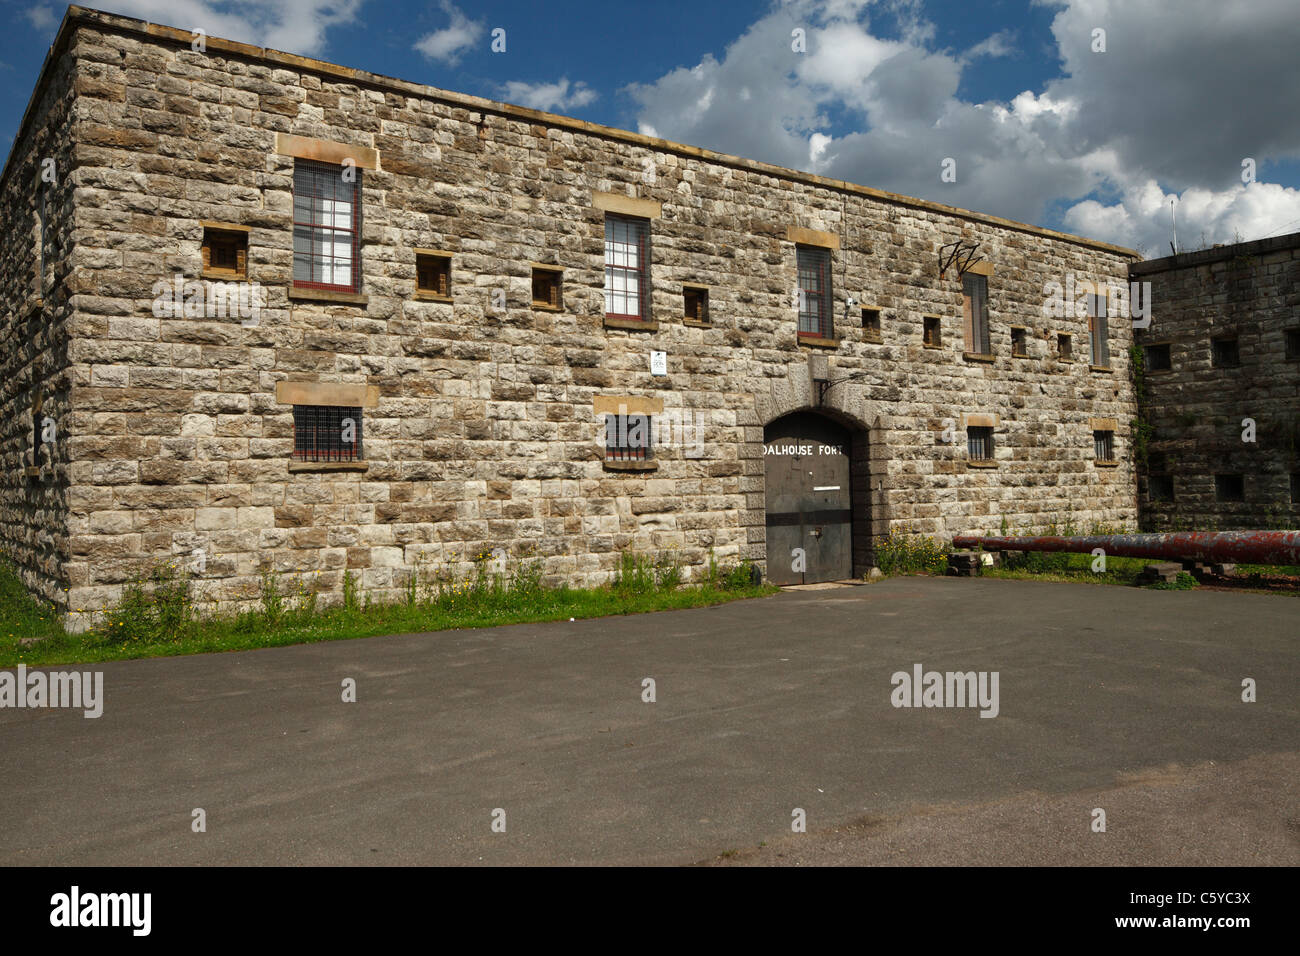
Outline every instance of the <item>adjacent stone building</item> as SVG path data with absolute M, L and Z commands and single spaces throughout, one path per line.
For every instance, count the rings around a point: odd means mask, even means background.
M 348 569 L 378 598 L 397 596 L 415 568 L 494 549 L 540 558 L 551 581 L 605 582 L 626 549 L 677 557 L 693 578 L 708 561 L 754 560 L 776 582 L 863 574 L 890 529 L 935 535 L 1064 524 L 1133 524 L 1137 514 L 1129 321 L 1102 289 L 1124 289 L 1131 250 L 726 155 L 254 47 L 73 7 L 59 30 L 0 182 L 3 235 L 3 547 L 33 590 L 76 615 L 108 605 L 148 562 L 171 558 L 194 568 L 203 594 L 227 608 L 256 600 L 261 569 L 308 573 L 332 596 Z M 1099 296 L 1045 310 L 1045 301 L 1090 282 Z
M 1140 445 L 1142 526 L 1152 530 L 1300 529 L 1300 233 L 1134 263 L 1132 278 L 1151 283 L 1151 326 L 1135 332 L 1143 354 L 1144 423 Z

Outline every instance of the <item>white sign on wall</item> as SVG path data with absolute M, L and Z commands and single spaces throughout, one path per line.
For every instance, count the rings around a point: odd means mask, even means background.
M 662 351 L 651 351 L 651 367 L 652 375 L 659 376 L 667 375 L 667 361 L 666 352 Z

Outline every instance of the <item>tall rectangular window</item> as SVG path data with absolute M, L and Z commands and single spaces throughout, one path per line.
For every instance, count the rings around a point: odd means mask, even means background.
M 967 273 L 962 276 L 963 292 L 963 321 L 965 336 L 965 347 L 968 352 L 983 355 L 991 354 L 987 308 L 987 276 L 971 273 Z
M 1115 461 L 1114 452 L 1114 432 L 1110 430 L 1094 430 L 1093 434 L 1094 440 L 1094 460 L 1102 462 L 1110 462 Z
M 293 281 L 296 286 L 334 291 L 360 292 L 361 169 L 350 166 L 346 167 L 299 159 L 295 161 L 293 199 L 294 235 Z
M 831 338 L 833 330 L 831 316 L 831 261 L 829 249 L 801 245 L 796 246 L 799 301 L 798 333 Z
M 1084 303 L 1088 315 L 1091 349 L 1091 365 L 1103 368 L 1110 368 L 1110 361 L 1108 331 L 1108 301 L 1105 296 L 1088 295 Z
M 295 405 L 293 409 L 294 423 L 294 444 L 293 459 L 301 461 L 324 462 L 363 460 L 362 429 L 362 411 L 361 407 Z
M 649 220 L 607 214 L 605 222 L 605 317 L 646 321 L 650 319 L 648 274 L 649 252 Z

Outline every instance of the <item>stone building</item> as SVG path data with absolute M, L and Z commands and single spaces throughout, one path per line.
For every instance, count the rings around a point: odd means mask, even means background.
M 110 604 L 144 564 L 169 557 L 195 568 L 202 593 L 230 608 L 256 599 L 261 569 L 308 573 L 334 596 L 347 569 L 376 597 L 395 597 L 420 562 L 454 562 L 485 549 L 539 557 L 551 581 L 605 582 L 625 550 L 676 556 L 694 578 L 709 559 L 755 561 L 776 582 L 861 575 L 890 529 L 936 535 L 1063 523 L 1134 523 L 1137 513 L 1129 323 L 1078 290 L 1124 288 L 1133 251 L 946 206 L 269 50 L 73 7 L 58 32 L 0 182 L 4 312 L 3 547 L 33 590 L 77 614 Z
M 1145 449 L 1139 449 L 1142 525 L 1152 530 L 1300 529 L 1300 233 L 1134 263 L 1132 278 L 1151 283 L 1152 313 L 1150 327 L 1134 332 L 1143 355 Z

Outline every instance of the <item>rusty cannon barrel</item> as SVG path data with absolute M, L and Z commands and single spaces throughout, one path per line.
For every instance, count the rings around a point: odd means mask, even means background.
M 1090 553 L 1099 547 L 1109 556 L 1177 560 L 1181 559 L 1223 563 L 1300 565 L 1300 531 L 1229 531 L 1225 532 L 1190 532 L 1080 536 L 1065 537 L 1055 536 L 1015 537 L 992 535 L 958 535 L 953 538 L 953 547 L 962 549 L 979 548 L 988 551 L 1029 551 Z

